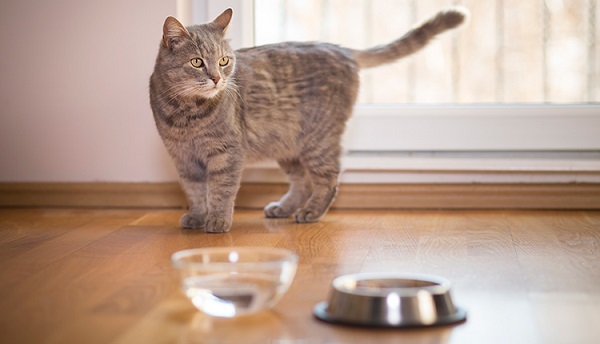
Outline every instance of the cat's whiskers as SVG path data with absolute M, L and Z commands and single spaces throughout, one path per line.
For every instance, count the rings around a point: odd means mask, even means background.
M 237 88 L 233 79 L 230 79 L 228 83 L 220 92 L 224 92 L 232 98 L 237 99 L 244 105 L 246 105 L 246 102 L 239 92 L 238 87 Z
M 188 97 L 194 93 L 198 92 L 202 92 L 203 90 L 200 84 L 191 83 L 187 82 L 182 82 L 176 84 L 169 88 L 164 91 L 159 97 L 166 98 L 176 99 L 180 99 Z
M 198 86 L 185 82 L 183 83 L 177 83 L 172 86 L 168 88 L 158 95 L 158 100 L 162 103 L 158 110 L 163 111 L 169 106 L 177 107 L 172 103 L 174 99 L 178 107 L 182 106 L 178 102 L 198 92 Z
M 175 83 L 161 92 L 158 96 L 158 100 L 159 99 L 163 100 L 165 98 L 173 99 L 175 98 L 179 98 L 176 96 L 180 94 L 182 89 L 185 89 L 188 84 L 189 83 Z

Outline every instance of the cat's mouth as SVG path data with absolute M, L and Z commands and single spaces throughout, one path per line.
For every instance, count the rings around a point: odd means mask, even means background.
M 226 83 L 222 80 L 216 83 L 212 82 L 195 82 L 192 86 L 187 89 L 187 94 L 193 96 L 199 96 L 206 99 L 213 98 L 226 88 Z
M 212 98 L 216 96 L 223 88 L 223 86 L 220 82 L 219 84 L 215 84 L 214 86 L 205 88 L 203 89 L 202 94 L 205 98 Z

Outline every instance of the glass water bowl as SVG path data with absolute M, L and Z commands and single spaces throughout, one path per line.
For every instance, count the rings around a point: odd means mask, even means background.
M 252 314 L 272 307 L 278 302 L 288 289 L 291 284 L 296 272 L 298 258 L 296 254 L 286 249 L 259 247 L 216 247 L 208 248 L 189 249 L 176 252 L 171 256 L 172 265 L 179 271 L 184 293 L 200 311 L 212 316 L 223 317 L 232 317 Z

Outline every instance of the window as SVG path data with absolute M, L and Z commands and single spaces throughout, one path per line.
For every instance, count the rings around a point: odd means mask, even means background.
M 196 9 L 196 22 L 203 22 L 217 15 L 227 6 L 234 7 L 234 22 L 230 28 L 233 45 L 239 47 L 288 40 L 320 40 L 357 48 L 364 48 L 394 40 L 416 22 L 426 18 L 445 6 L 463 3 L 472 13 L 471 23 L 460 31 L 446 34 L 421 52 L 394 64 L 364 72 L 361 76 L 361 94 L 347 135 L 346 146 L 352 153 L 378 154 L 384 152 L 431 154 L 438 152 L 476 152 L 473 156 L 480 156 L 481 152 L 525 152 L 529 158 L 532 152 L 572 152 L 597 161 L 600 148 L 600 81 L 598 74 L 600 67 L 600 27 L 597 23 L 600 12 L 595 0 L 492 0 L 488 1 L 380 0 L 191 0 Z

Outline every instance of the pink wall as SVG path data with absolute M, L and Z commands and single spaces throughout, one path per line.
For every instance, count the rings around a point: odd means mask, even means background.
M 155 128 L 148 100 L 148 83 L 160 39 L 163 20 L 168 15 L 176 15 L 176 0 L 114 0 L 92 1 L 68 0 L 39 1 L 1 0 L 0 8 L 0 182 L 25 181 L 56 182 L 118 181 L 135 182 L 176 181 L 176 175 Z

